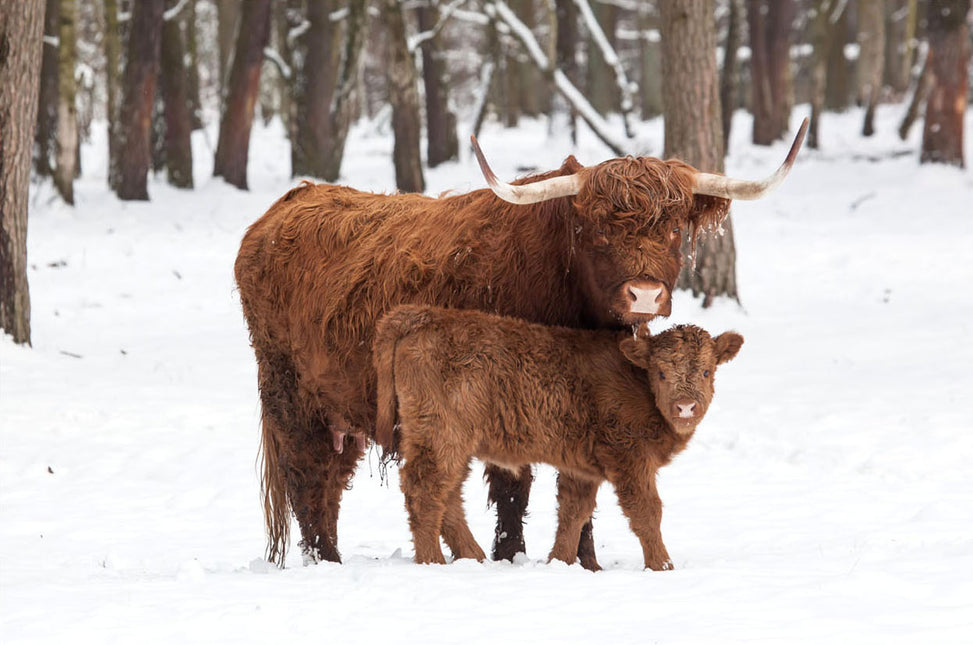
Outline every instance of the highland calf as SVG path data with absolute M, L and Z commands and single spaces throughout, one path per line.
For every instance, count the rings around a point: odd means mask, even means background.
M 548 463 L 558 469 L 558 530 L 549 558 L 574 562 L 583 524 L 592 516 L 599 485 L 606 480 L 614 485 L 620 505 L 642 545 L 645 566 L 656 571 L 673 568 L 660 533 L 661 503 L 656 488 L 656 472 L 686 446 L 712 400 L 715 368 L 736 356 L 744 340 L 738 333 L 727 332 L 715 337 L 692 325 L 679 325 L 656 336 L 604 330 L 583 330 L 540 325 L 480 312 L 402 305 L 378 321 L 373 356 L 378 379 L 377 439 L 389 453 L 406 459 L 399 473 L 414 541 L 416 563 L 445 563 L 438 539 L 442 535 L 456 558 L 485 558 L 466 524 L 460 491 L 472 458 L 517 472 L 530 463 Z

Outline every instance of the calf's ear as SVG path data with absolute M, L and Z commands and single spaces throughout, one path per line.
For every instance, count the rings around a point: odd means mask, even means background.
M 726 332 L 715 337 L 717 364 L 721 364 L 732 360 L 738 353 L 744 341 L 743 336 L 735 332 Z
M 649 369 L 649 354 L 650 352 L 648 344 L 645 339 L 639 340 L 632 338 L 625 338 L 620 342 L 619 347 L 624 356 L 632 363 L 645 369 Z

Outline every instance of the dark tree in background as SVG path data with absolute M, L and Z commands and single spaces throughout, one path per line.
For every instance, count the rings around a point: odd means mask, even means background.
M 724 157 L 721 111 L 716 60 L 716 31 L 713 0 L 686 0 L 661 3 L 662 57 L 665 133 L 664 157 L 681 159 L 703 171 L 718 173 L 723 171 Z M 694 262 L 687 263 L 680 277 L 679 287 L 692 290 L 694 295 L 704 297 L 703 306 L 708 306 L 716 296 L 725 296 L 738 300 L 735 270 L 735 249 L 729 216 L 723 223 L 721 236 L 711 231 L 702 233 L 698 243 Z
M 397 188 L 404 192 L 422 192 L 425 187 L 420 153 L 421 123 L 416 71 L 408 44 L 401 6 L 398 0 L 384 0 L 382 5 L 383 15 L 387 36 L 387 65 L 386 76 L 388 85 L 389 101 L 392 105 L 393 155 Z
M 611 69 L 608 65 L 599 47 L 589 38 L 587 49 L 588 53 L 587 76 L 587 96 L 595 109 L 604 115 L 618 108 L 619 102 L 618 87 Z M 616 28 L 619 18 L 619 10 L 617 6 L 611 3 L 592 2 L 591 7 L 601 28 L 612 47 L 617 47 L 617 41 L 615 37 Z
M 790 77 L 790 50 L 792 25 L 796 12 L 796 0 L 747 0 L 747 11 L 751 50 L 751 76 L 753 124 L 753 143 L 767 146 L 787 133 L 791 104 Z
M 849 41 L 849 7 L 852 3 L 848 0 L 832 0 L 829 18 L 829 25 L 826 84 L 825 95 L 825 108 L 834 111 L 843 111 L 848 107 L 850 98 L 850 66 L 845 53 L 845 48 Z
M 181 188 L 193 188 L 193 169 L 191 143 L 191 135 L 193 128 L 193 103 L 190 90 L 190 74 L 186 64 L 188 57 L 179 17 L 174 15 L 164 20 L 161 49 L 161 75 L 159 87 L 164 108 L 164 153 L 168 179 L 171 185 Z M 180 0 L 168 0 L 169 8 L 176 7 Z M 183 12 L 187 13 L 187 5 L 183 5 Z
M 77 5 L 76 0 L 61 0 L 58 21 L 59 44 L 58 49 L 58 91 L 55 166 L 53 176 L 55 186 L 64 201 L 69 204 L 74 204 L 73 182 L 79 171 L 78 159 L 79 143 L 78 118 L 76 104 L 77 89 L 75 80 Z
M 970 61 L 970 36 L 966 21 L 970 6 L 970 0 L 930 0 L 927 11 L 929 47 L 927 64 L 931 78 L 931 86 L 928 94 L 920 160 L 924 163 L 942 163 L 961 167 L 965 166 L 963 151 L 963 120 L 967 105 L 968 79 L 968 69 Z
M 437 29 L 440 19 L 440 13 L 436 5 L 421 5 L 416 10 L 419 33 L 431 33 L 421 44 L 423 84 L 425 95 L 427 146 L 427 165 L 433 168 L 446 161 L 458 159 L 458 143 L 456 115 L 449 109 L 449 77 L 446 62 L 447 53 L 443 46 L 441 34 Z
M 44 0 L 0 0 L 0 329 L 11 335 L 15 343 L 29 345 L 31 341 L 30 324 L 30 301 L 27 277 L 27 211 L 32 149 L 38 104 L 45 8 Z
M 147 177 L 151 162 L 150 140 L 154 99 L 157 82 L 161 42 L 161 37 L 165 0 L 142 0 L 133 3 L 122 89 L 122 98 L 119 120 L 118 178 L 117 193 L 121 200 L 148 200 Z
M 247 170 L 250 136 L 265 48 L 269 40 L 271 0 L 250 0 L 243 3 L 232 61 L 227 91 L 224 96 L 218 143 L 214 163 L 214 175 L 241 189 L 247 189 Z
M 36 132 L 34 154 L 34 171 L 38 176 L 47 177 L 53 175 L 55 142 L 57 128 L 59 53 L 58 41 L 59 33 L 59 16 L 60 0 L 46 0 L 44 23 L 44 38 Z
M 860 101 L 865 107 L 865 113 L 862 134 L 870 137 L 874 132 L 874 120 L 875 110 L 881 95 L 885 58 L 885 0 L 859 0 L 858 15 L 859 26 L 858 37 L 859 48 L 858 68 Z
M 578 11 L 573 0 L 556 0 L 556 65 L 575 86 L 579 84 L 581 74 L 578 64 L 576 54 L 579 42 L 578 23 Z M 567 111 L 569 115 L 570 136 L 573 143 L 577 144 L 577 116 L 572 108 L 566 107 L 562 98 L 558 95 L 552 102 L 552 108 Z
M 728 148 L 733 113 L 737 102 L 738 72 L 737 55 L 742 39 L 742 24 L 743 17 L 742 0 L 729 0 L 729 5 L 727 33 L 724 51 L 724 59 L 719 81 L 719 86 L 721 110 L 721 116 L 724 156 Z
M 291 127 L 291 160 L 292 176 L 309 176 L 323 178 L 328 172 L 332 134 L 331 106 L 337 77 L 341 51 L 340 27 L 328 18 L 335 6 L 329 1 L 310 2 L 303 17 L 305 21 L 305 31 L 295 43 L 294 57 L 294 121 Z
M 111 189 L 117 191 L 120 182 L 119 155 L 121 132 L 120 112 L 121 92 L 120 88 L 121 66 L 121 38 L 118 19 L 117 0 L 103 0 L 105 30 L 104 41 L 105 69 L 107 100 L 106 109 L 108 124 L 109 165 L 108 174 L 108 182 Z

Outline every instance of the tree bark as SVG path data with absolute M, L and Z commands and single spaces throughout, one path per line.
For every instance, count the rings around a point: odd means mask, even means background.
M 57 116 L 58 104 L 58 77 L 59 71 L 58 58 L 59 18 L 60 0 L 46 0 L 44 23 L 44 36 L 37 122 L 34 153 L 34 171 L 38 176 L 45 177 L 52 175 L 54 166 L 54 151 L 56 147 Z
M 963 149 L 964 127 L 963 119 L 967 104 L 968 80 L 968 67 L 970 60 L 970 39 L 966 19 L 970 9 L 970 0 L 931 0 L 927 10 L 929 46 L 927 63 L 932 80 L 927 100 L 920 161 L 924 163 L 939 163 L 965 167 Z
M 421 123 L 416 71 L 407 40 L 404 20 L 399 0 L 383 0 L 383 15 L 388 36 L 386 77 L 388 85 L 389 100 L 392 106 L 392 124 L 394 137 L 393 154 L 397 188 L 403 192 L 422 192 L 425 188 L 420 153 Z
M 812 47 L 811 86 L 811 111 L 808 134 L 808 147 L 815 149 L 819 148 L 818 128 L 825 101 L 828 77 L 828 56 L 831 49 L 832 35 L 832 19 L 836 3 L 843 0 L 814 0 L 813 11 L 809 26 Z
M 228 90 L 230 67 L 234 50 L 235 41 L 239 30 L 240 10 L 242 4 L 240 0 L 216 0 L 217 16 L 217 37 L 219 72 L 219 82 L 221 97 L 225 98 Z
M 164 109 L 164 139 L 165 161 L 169 184 L 181 188 L 193 188 L 193 169 L 191 143 L 191 135 L 193 128 L 192 108 L 193 104 L 190 89 L 190 74 L 186 64 L 188 57 L 179 19 L 175 17 L 164 22 L 162 34 L 161 57 L 161 91 Z M 170 7 L 175 5 L 180 0 L 169 0 Z
M 769 145 L 784 135 L 788 127 L 792 88 L 790 82 L 790 47 L 792 24 L 796 9 L 795 0 L 748 0 L 748 21 L 752 56 L 751 61 L 753 129 L 753 142 L 758 145 Z
M 423 80 L 425 92 L 427 147 L 427 163 L 431 169 L 444 162 L 458 159 L 458 143 L 456 117 L 449 109 L 448 100 L 449 78 L 441 36 L 437 33 L 421 43 Z M 438 8 L 433 5 L 423 5 L 417 8 L 417 18 L 419 32 L 428 32 L 435 29 L 440 19 Z
M 121 64 L 121 38 L 118 19 L 117 0 L 104 0 L 105 33 L 104 38 L 107 98 L 106 110 L 108 123 L 108 137 L 109 157 L 108 180 L 109 186 L 113 191 L 117 191 L 120 181 L 120 164 L 119 160 L 120 140 L 120 119 L 119 115 L 121 94 L 120 88 Z
M 0 329 L 11 335 L 15 343 L 31 345 L 30 300 L 27 276 L 27 243 L 28 201 L 33 137 L 37 116 L 45 9 L 44 0 L 0 0 Z
M 197 0 L 190 0 L 184 31 L 188 62 L 186 83 L 193 131 L 203 128 L 203 117 L 200 93 L 199 63 L 197 25 Z
M 60 0 L 58 27 L 59 42 L 58 53 L 58 88 L 55 166 L 53 176 L 54 184 L 62 198 L 68 204 L 74 204 L 73 183 L 78 169 L 79 135 L 76 102 L 76 84 L 75 80 L 77 7 L 75 0 Z
M 859 96 L 865 108 L 865 114 L 862 132 L 863 136 L 872 136 L 874 132 L 874 118 L 875 110 L 881 95 L 884 66 L 885 39 L 884 0 L 859 0 L 859 28 L 858 39 L 859 47 Z
M 661 2 L 662 54 L 665 135 L 664 157 L 679 158 L 706 172 L 723 172 L 724 157 L 721 111 L 716 60 L 716 31 L 713 0 L 685 0 L 677 3 Z M 735 272 L 735 252 L 731 223 L 729 217 L 723 223 L 721 235 L 703 231 L 698 242 L 694 261 L 683 268 L 678 287 L 691 289 L 695 296 L 704 295 L 703 305 L 708 306 L 716 296 L 724 296 L 739 300 Z M 690 243 L 684 238 L 684 246 Z
M 722 70 L 720 76 L 720 100 L 724 157 L 729 145 L 729 139 L 732 122 L 732 117 L 737 100 L 738 75 L 737 54 L 741 41 L 741 26 L 742 17 L 741 0 L 729 0 L 729 10 L 727 36 L 724 51 L 724 58 Z
M 148 200 L 147 183 L 148 171 L 152 162 L 150 142 L 153 110 L 158 73 L 161 42 L 161 35 L 165 0 L 142 0 L 133 4 L 124 75 L 122 103 L 119 118 L 120 122 L 119 179 L 117 194 L 121 200 Z
M 649 34 L 656 25 L 656 21 L 651 11 L 649 3 L 639 2 L 637 12 L 637 23 L 639 35 L 639 94 L 641 119 L 645 120 L 661 114 L 663 109 L 662 101 L 660 55 L 660 47 L 658 42 L 649 39 Z
M 850 1 L 836 0 L 837 6 L 833 7 L 829 17 L 829 43 L 827 65 L 825 99 L 825 109 L 835 111 L 844 111 L 848 106 L 850 93 L 849 66 L 845 53 L 845 47 L 848 42 L 848 5 Z
M 573 0 L 556 0 L 556 9 L 555 13 L 557 21 L 556 30 L 556 68 L 561 70 L 571 83 L 578 87 L 580 72 L 577 62 L 576 53 L 579 39 L 578 26 L 578 12 Z M 577 113 L 567 102 L 564 98 L 559 95 L 552 101 L 552 110 L 559 107 L 568 114 L 570 136 L 573 144 L 577 145 Z
M 600 114 L 605 115 L 613 111 L 619 104 L 618 87 L 613 74 L 597 44 L 589 37 L 587 45 L 588 56 L 586 73 L 588 90 L 587 95 L 592 105 Z M 608 3 L 594 3 L 591 8 L 606 37 L 613 48 L 617 48 L 617 41 L 615 37 L 616 26 L 618 21 L 618 6 Z
M 247 171 L 250 136 L 265 48 L 269 40 L 271 0 L 251 0 L 243 4 L 234 52 L 227 92 L 224 98 L 218 143 L 214 163 L 214 176 L 223 177 L 226 182 L 244 190 L 248 189 Z
M 328 150 L 332 137 L 331 105 L 335 90 L 341 53 L 340 44 L 340 31 L 328 17 L 334 7 L 331 2 L 313 2 L 308 5 L 305 17 L 308 26 L 294 50 L 295 96 L 294 123 L 292 128 L 291 149 L 292 176 L 304 175 L 323 178 L 327 172 L 329 155 Z

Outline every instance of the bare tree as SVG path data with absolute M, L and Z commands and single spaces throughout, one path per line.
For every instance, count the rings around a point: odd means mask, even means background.
M 846 0 L 814 0 L 809 21 L 810 38 L 813 49 L 811 71 L 811 111 L 808 135 L 808 146 L 815 149 L 819 148 L 818 128 L 825 104 L 828 85 L 829 61 L 835 36 L 835 24 L 839 21 Z
M 753 125 L 753 143 L 760 145 L 768 145 L 783 136 L 788 127 L 792 88 L 790 80 L 790 51 L 792 24 L 796 11 L 796 0 L 748 0 L 747 10 L 751 49 L 751 74 Z
M 150 138 L 153 107 L 158 74 L 163 16 L 166 0 L 142 0 L 133 4 L 122 90 L 123 94 L 120 115 L 120 137 L 118 153 L 118 167 L 119 177 L 117 191 L 119 198 L 125 200 L 148 200 L 147 178 L 151 160 Z
M 849 5 L 852 0 L 832 0 L 832 7 L 829 18 L 829 24 L 827 66 L 825 96 L 825 109 L 835 111 L 843 111 L 848 107 L 850 96 L 850 77 L 849 64 L 845 53 L 845 49 L 849 39 Z
M 858 20 L 859 24 L 858 41 L 860 47 L 859 62 L 859 97 L 865 108 L 865 113 L 862 134 L 870 137 L 874 132 L 874 117 L 876 106 L 880 98 L 884 68 L 885 40 L 885 0 L 859 0 Z
M 422 39 L 420 46 L 422 57 L 422 71 L 425 96 L 427 144 L 427 165 L 433 168 L 444 162 L 458 158 L 458 143 L 456 117 L 449 107 L 449 83 L 445 52 L 440 31 L 442 17 L 437 5 L 433 3 L 428 5 L 420 5 L 416 11 L 418 26 Z
M 728 0 L 729 8 L 727 32 L 724 50 L 723 66 L 720 75 L 720 97 L 724 152 L 728 150 L 730 132 L 732 123 L 732 117 L 737 101 L 738 74 L 737 55 L 741 42 L 742 23 L 743 19 L 742 0 Z
M 665 127 L 665 157 L 679 158 L 705 172 L 722 172 L 724 161 L 722 125 L 716 58 L 716 33 L 713 0 L 686 0 L 661 4 L 663 83 Z M 730 219 L 726 218 L 722 226 L 722 234 L 704 233 L 697 246 L 694 262 L 684 267 L 678 286 L 692 290 L 694 295 L 704 297 L 703 306 L 709 306 L 716 296 L 725 296 L 738 300 L 735 270 L 735 250 Z
M 34 154 L 34 171 L 39 176 L 46 177 L 53 175 L 54 161 L 54 151 L 56 147 L 58 96 L 59 16 L 60 0 L 46 0 L 41 74 Z
M 29 345 L 31 341 L 30 320 L 30 300 L 27 276 L 27 217 L 32 145 L 37 112 L 45 9 L 44 0 L 0 0 L 0 328 L 12 336 L 15 343 Z
M 76 84 L 75 80 L 77 7 L 76 0 L 60 0 L 58 34 L 58 87 L 55 166 L 53 176 L 54 184 L 64 201 L 69 204 L 74 204 L 73 183 L 78 170 L 79 135 L 76 102 Z
M 120 180 L 120 140 L 121 136 L 120 111 L 121 92 L 120 88 L 121 66 L 121 38 L 118 17 L 117 0 L 104 0 L 103 4 L 105 25 L 104 40 L 107 100 L 106 109 L 108 124 L 109 161 L 108 180 L 111 189 L 117 191 Z
M 397 188 L 404 192 L 423 192 L 424 184 L 420 152 L 421 124 L 416 70 L 408 44 L 405 24 L 399 0 L 384 0 L 382 7 L 386 31 L 388 37 L 386 74 L 390 102 L 392 106 L 392 123 L 394 139 L 393 152 Z
M 164 115 L 164 153 L 168 179 L 171 185 L 182 188 L 193 188 L 193 169 L 191 143 L 191 135 L 193 128 L 193 104 L 190 88 L 190 73 L 186 63 L 189 58 L 178 15 L 167 15 L 163 25 L 161 51 L 161 79 L 160 86 Z M 180 0 L 169 0 L 170 10 L 180 8 Z
M 250 137 L 255 105 L 264 56 L 264 49 L 269 41 L 271 0 L 251 0 L 242 5 L 227 91 L 224 96 L 219 136 L 214 162 L 214 175 L 241 189 L 247 189 L 247 171 Z
M 968 90 L 968 68 L 970 61 L 970 38 L 966 18 L 970 10 L 970 0 L 931 0 L 927 11 L 929 46 L 927 63 L 932 79 L 927 101 L 920 159 L 922 163 L 940 163 L 965 167 L 963 151 L 964 117 L 966 111 Z

